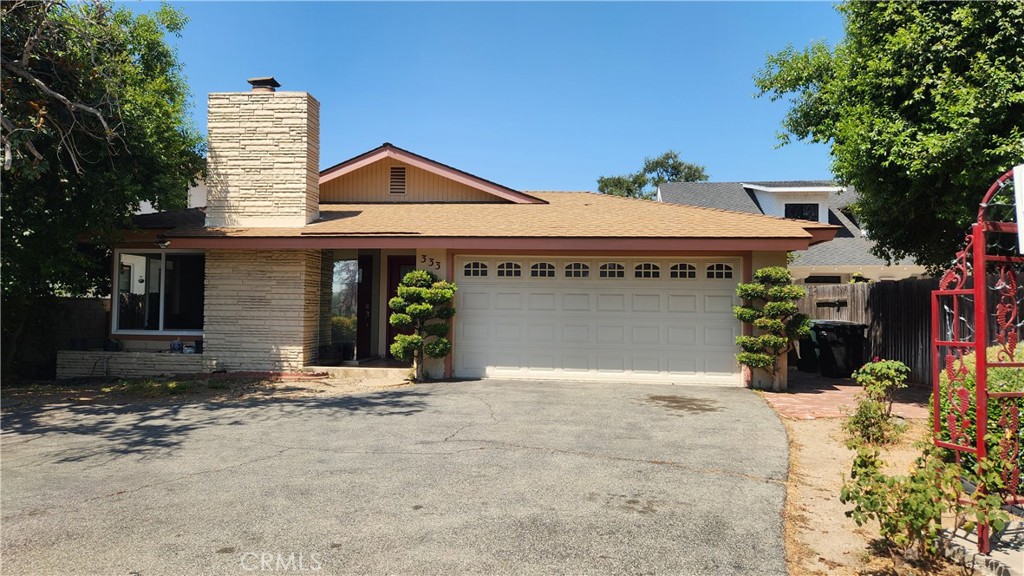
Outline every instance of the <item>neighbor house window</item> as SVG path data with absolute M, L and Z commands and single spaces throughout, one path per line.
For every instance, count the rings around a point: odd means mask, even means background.
M 732 266 L 725 264 L 712 264 L 707 267 L 707 279 L 731 279 L 733 276 L 733 270 Z
M 838 284 L 842 283 L 842 278 L 838 275 L 810 275 L 804 281 L 805 284 Z
M 117 252 L 117 288 L 116 331 L 132 331 L 193 333 L 203 330 L 205 259 L 205 254 L 169 252 L 140 252 Z
M 819 221 L 819 205 L 815 203 L 787 203 L 785 206 L 785 218 L 797 219 L 815 221 Z
M 658 265 L 651 263 L 642 263 L 635 266 L 634 271 L 634 278 L 660 278 L 660 268 Z
M 531 277 L 555 277 L 555 266 L 550 263 L 536 263 L 531 266 Z
M 684 263 L 672 265 L 670 269 L 670 277 L 674 279 L 696 279 L 696 269 L 693 265 Z
M 521 265 L 514 262 L 505 262 L 497 265 L 497 277 L 521 277 Z
M 589 266 L 586 264 L 577 262 L 573 263 L 567 264 L 565 268 L 565 276 L 572 278 L 584 278 L 589 277 Z
M 599 271 L 599 276 L 602 278 L 624 278 L 624 272 L 625 268 L 622 264 L 614 263 L 601 264 Z
M 464 267 L 464 276 L 471 277 L 486 277 L 488 274 L 488 268 L 486 264 L 482 262 L 469 262 Z

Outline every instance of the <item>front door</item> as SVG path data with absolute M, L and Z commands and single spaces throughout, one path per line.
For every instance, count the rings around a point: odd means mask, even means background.
M 390 256 L 387 258 L 388 264 L 388 281 L 387 300 L 396 296 L 398 287 L 403 277 L 407 274 L 415 269 L 415 256 L 411 255 L 407 256 Z M 400 330 L 393 327 L 388 320 L 392 311 L 387 306 L 387 301 L 384 301 L 384 306 L 386 313 L 387 330 L 386 353 L 387 358 L 393 358 L 390 352 L 390 347 L 394 340 L 396 335 L 402 333 L 407 334 L 411 333 L 411 329 Z

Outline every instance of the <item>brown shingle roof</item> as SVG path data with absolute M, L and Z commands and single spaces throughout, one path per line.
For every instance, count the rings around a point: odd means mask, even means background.
M 141 229 L 165 229 L 202 227 L 205 223 L 205 208 L 191 208 L 178 210 L 133 215 L 131 219 L 134 226 Z
M 299 228 L 178 228 L 167 236 L 188 237 L 216 236 L 223 237 L 330 237 L 377 236 L 537 238 L 744 238 L 810 238 L 809 229 L 833 227 L 819 224 L 717 209 L 669 204 L 583 192 L 528 192 L 546 204 L 479 203 L 383 204 L 321 204 L 321 220 Z

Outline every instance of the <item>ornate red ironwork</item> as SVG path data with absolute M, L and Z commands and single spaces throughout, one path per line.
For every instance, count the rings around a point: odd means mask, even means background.
M 1021 289 L 1021 279 L 1024 274 L 1024 258 L 1016 242 L 1017 223 L 1014 219 L 1012 194 L 1007 194 L 1014 174 L 1009 170 L 989 188 L 979 207 L 978 218 L 951 268 L 945 272 L 932 296 L 933 372 L 933 442 L 954 452 L 957 461 L 995 459 L 1002 479 L 1002 496 L 1009 502 L 1024 502 L 1021 493 L 1022 430 L 1021 419 L 1024 408 L 1024 375 L 1024 356 L 1017 351 L 1024 325 L 1020 311 L 1024 293 Z M 989 526 L 978 526 L 979 552 L 990 552 Z M 995 422 L 996 430 L 988 430 L 990 412 L 999 416 Z M 977 489 L 981 495 L 994 488 L 981 485 Z M 1011 246 L 1005 241 L 1011 234 L 1015 238 Z

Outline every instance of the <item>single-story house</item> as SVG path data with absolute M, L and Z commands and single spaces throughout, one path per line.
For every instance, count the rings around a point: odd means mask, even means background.
M 205 370 L 290 371 L 317 364 L 319 353 L 330 340 L 333 272 L 338 262 L 350 262 L 355 269 L 356 357 L 386 358 L 391 337 L 387 304 L 403 274 L 416 267 L 457 283 L 452 355 L 427 367 L 433 376 L 526 378 L 742 384 L 734 339 L 744 330 L 733 314 L 736 285 L 762 266 L 786 264 L 787 251 L 803 250 L 832 238 L 838 228 L 827 223 L 787 220 L 763 215 L 608 196 L 592 192 L 518 191 L 387 143 L 321 171 L 319 167 L 319 102 L 307 93 L 276 91 L 273 79 L 252 80 L 252 92 L 209 94 L 207 202 L 205 208 L 138 215 L 137 228 L 114 252 L 111 336 L 123 342 L 125 351 L 166 350 L 170 342 L 201 343 L 201 354 L 149 354 L 163 362 L 191 362 Z M 59 365 L 67 376 L 97 360 L 67 357 Z M 136 368 L 151 361 L 135 358 Z
M 658 189 L 657 200 L 666 203 L 724 209 L 747 213 L 813 221 L 838 226 L 838 232 L 832 241 L 815 245 L 806 250 L 796 252 L 789 268 L 798 283 L 845 284 L 855 278 L 874 281 L 927 277 L 925 268 L 908 259 L 888 264 L 870 252 L 873 244 L 865 230 L 861 229 L 849 208 L 857 199 L 856 188 L 844 187 L 833 181 L 804 181 L 713 182 L 683 182 L 662 184 Z

